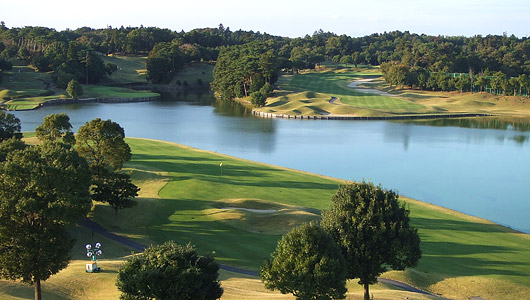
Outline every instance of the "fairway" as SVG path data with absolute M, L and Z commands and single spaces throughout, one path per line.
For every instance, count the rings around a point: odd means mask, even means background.
M 220 263 L 256 271 L 275 247 L 278 239 L 293 226 L 320 218 L 320 211 L 329 207 L 330 200 L 341 181 L 303 172 L 267 165 L 160 141 L 127 138 L 133 154 L 132 159 L 124 168 L 142 189 L 135 208 L 119 211 L 119 228 L 113 227 L 113 208 L 97 203 L 91 213 L 91 218 L 113 232 L 124 235 L 142 244 L 158 244 L 171 239 L 182 244 L 190 242 L 196 245 L 200 253 L 212 252 Z M 411 199 L 402 198 L 411 212 L 411 222 L 417 228 L 422 240 L 421 245 L 423 256 L 417 267 L 403 272 L 387 272 L 383 277 L 400 280 L 431 292 L 455 299 L 466 299 L 479 295 L 486 299 L 522 299 L 530 297 L 530 239 L 527 234 L 522 234 L 484 220 Z M 81 287 L 75 274 L 82 273 L 82 261 L 74 261 L 70 267 L 45 282 L 43 286 L 52 299 L 82 299 L 87 296 L 107 295 L 107 299 L 116 299 L 117 291 L 112 281 L 120 261 L 133 252 L 119 244 L 94 235 L 86 229 L 77 227 L 73 231 L 78 241 L 72 257 L 78 260 L 84 257 L 84 243 L 103 242 L 105 255 L 101 262 L 110 271 L 94 280 L 94 285 L 109 291 L 96 294 Z M 293 299 L 266 291 L 258 280 L 222 271 L 223 286 L 227 288 L 222 299 L 239 299 L 243 293 L 251 299 Z M 0 297 L 13 299 L 31 291 L 31 287 L 0 280 Z M 431 297 L 393 291 L 386 286 L 380 285 L 373 290 L 379 299 L 427 299 Z M 361 299 L 362 289 L 353 280 L 348 283 L 349 289 L 348 299 Z
M 294 75 L 283 75 L 278 84 L 280 89 L 283 90 L 299 92 L 306 91 L 310 91 L 329 95 L 331 97 L 336 97 L 340 99 L 341 103 L 358 108 L 385 112 L 406 113 L 417 113 L 424 112 L 424 106 L 408 101 L 396 98 L 366 93 L 361 93 L 347 86 L 349 82 L 365 78 L 373 78 L 378 76 L 371 73 L 349 71 L 347 69 L 336 71 L 312 72 Z
M 281 233 L 289 230 L 285 223 L 274 223 L 278 215 L 270 214 L 269 227 L 261 231 L 267 215 L 240 211 L 223 212 L 232 214 L 229 220 L 219 220 L 222 206 L 236 206 L 259 209 L 279 209 L 289 206 L 296 211 L 313 212 L 327 208 L 340 182 L 333 179 L 256 163 L 168 143 L 136 139 L 127 139 L 133 151 L 133 157 L 130 163 L 131 170 L 151 170 L 151 175 L 142 175 L 143 180 L 151 176 L 151 198 L 141 199 L 140 205 L 133 209 L 120 212 L 123 223 L 117 232 L 125 234 L 145 244 L 158 243 L 171 239 L 181 243 L 192 242 L 202 251 L 215 251 L 215 256 L 221 263 L 256 270 L 273 249 Z M 530 295 L 530 279 L 527 275 L 530 268 L 530 240 L 526 234 L 521 234 L 490 222 L 410 199 L 404 199 L 411 211 L 412 222 L 419 230 L 422 241 L 423 256 L 417 268 L 404 272 L 392 272 L 384 276 L 399 279 L 428 290 L 451 295 L 458 298 L 464 293 L 485 295 L 482 291 L 487 282 L 487 293 L 495 299 L 499 294 Z M 95 220 L 110 228 L 112 224 L 112 210 L 99 204 L 94 211 Z M 158 196 L 152 194 L 158 180 L 160 189 Z M 238 204 L 235 199 L 252 199 Z M 223 167 L 222 175 L 219 165 L 222 161 Z

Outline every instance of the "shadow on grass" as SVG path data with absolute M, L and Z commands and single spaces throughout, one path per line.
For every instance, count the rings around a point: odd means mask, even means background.
M 288 103 L 288 101 L 286 100 L 282 100 L 266 105 L 266 107 L 275 107 L 283 105 Z
M 464 244 L 452 242 L 438 242 L 422 241 L 421 246 L 423 250 L 425 255 L 462 255 L 485 254 L 514 253 L 514 249 L 501 246 L 493 245 L 482 245 Z
M 494 233 L 517 232 L 511 229 L 495 224 L 479 224 L 471 222 L 454 220 L 440 219 L 429 219 L 425 218 L 411 217 L 412 224 L 417 227 L 429 230 L 439 230 L 458 231 L 473 232 Z

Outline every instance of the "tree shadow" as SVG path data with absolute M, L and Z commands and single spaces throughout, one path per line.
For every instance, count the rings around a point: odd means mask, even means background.
M 496 233 L 504 233 L 508 232 L 517 233 L 517 231 L 511 229 L 506 227 L 501 226 L 497 224 L 492 224 L 484 223 L 478 224 L 473 222 L 465 221 L 442 219 L 432 219 L 417 217 L 411 217 L 412 224 L 417 227 L 426 229 L 431 230 L 441 230 L 460 231 L 473 232 Z

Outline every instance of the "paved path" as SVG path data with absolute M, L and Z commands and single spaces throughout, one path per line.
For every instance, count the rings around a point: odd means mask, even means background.
M 83 218 L 79 223 L 79 225 L 83 226 L 105 237 L 139 251 L 145 251 L 146 246 L 135 242 L 126 237 L 115 234 L 107 230 L 97 223 L 87 218 Z M 378 280 L 380 282 L 410 292 L 418 293 L 427 295 L 436 296 L 430 293 L 421 290 L 409 285 L 408 284 L 393 280 L 379 277 Z M 220 264 L 220 268 L 224 270 L 240 274 L 254 276 L 258 276 L 257 272 L 247 270 L 235 267 Z

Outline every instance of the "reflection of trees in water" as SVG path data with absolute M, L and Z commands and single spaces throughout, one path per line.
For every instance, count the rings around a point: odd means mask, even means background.
M 479 118 L 470 118 L 448 119 L 423 120 L 413 121 L 406 121 L 407 124 L 414 124 L 434 126 L 450 126 L 467 128 L 488 129 L 496 129 L 518 131 L 524 131 L 522 132 L 530 131 L 530 119 L 526 118 L 509 118 L 487 117 L 481 117 Z
M 215 107 L 214 112 L 219 114 L 231 116 L 243 117 L 247 116 L 251 116 L 251 108 L 246 107 L 239 103 L 234 101 L 224 100 L 216 100 L 211 104 Z
M 208 106 L 212 104 L 216 99 L 210 94 L 206 92 L 196 91 L 192 92 L 184 91 L 173 91 L 171 92 L 159 92 L 161 96 L 160 102 L 169 103 L 185 102 L 189 104 L 194 105 Z
M 529 137 L 524 135 L 517 135 L 512 138 L 517 144 L 522 145 L 526 143 L 529 139 Z

